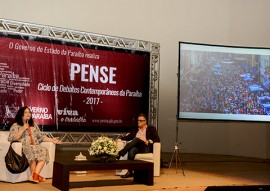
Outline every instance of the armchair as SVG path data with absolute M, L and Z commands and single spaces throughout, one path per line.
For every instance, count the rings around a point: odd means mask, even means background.
M 161 151 L 161 143 L 157 142 L 153 144 L 153 153 L 140 153 L 136 154 L 135 159 L 136 160 L 142 160 L 155 163 L 154 164 L 154 176 L 160 176 L 160 169 Z M 125 147 L 126 142 L 124 141 L 118 141 L 117 144 L 118 150 L 120 150 Z M 124 155 L 126 156 L 120 158 L 120 160 L 127 160 L 127 156 L 128 154 Z M 117 170 L 116 173 L 118 175 L 122 174 L 121 171 Z
M 0 131 L 0 181 L 2 181 L 14 183 L 18 182 L 27 181 L 29 176 L 30 176 L 30 168 L 23 172 L 18 174 L 13 174 L 8 171 L 5 165 L 5 156 L 9 148 L 10 144 L 8 140 L 9 131 Z M 50 160 L 48 164 L 45 164 L 40 174 L 42 176 L 46 178 L 52 178 L 53 170 L 53 164 L 55 157 L 55 144 L 54 144 L 50 142 L 42 142 L 41 145 L 47 148 L 49 152 Z M 22 151 L 22 144 L 18 142 L 12 144 L 12 149 L 13 147 L 14 151 L 21 155 Z

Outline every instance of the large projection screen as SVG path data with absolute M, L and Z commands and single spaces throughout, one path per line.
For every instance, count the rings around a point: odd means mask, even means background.
M 11 125 L 19 107 L 24 106 L 30 107 L 34 120 L 41 126 L 43 131 L 109 131 L 113 132 L 128 131 L 137 124 L 137 116 L 140 112 L 148 115 L 149 109 L 150 53 L 146 51 L 140 51 L 70 42 L 62 40 L 55 40 L 31 36 L 1 33 L 0 38 L 0 117 L 1 125 Z
M 183 42 L 179 42 L 179 60 L 178 95 L 178 119 L 197 119 L 220 120 L 255 121 L 270 121 L 270 65 L 269 67 L 270 52 L 270 48 L 239 47 L 202 44 Z

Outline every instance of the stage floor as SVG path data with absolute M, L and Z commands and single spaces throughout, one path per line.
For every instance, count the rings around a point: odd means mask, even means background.
M 138 184 L 132 184 L 132 178 L 122 179 L 118 176 L 115 176 L 115 171 L 87 171 L 86 176 L 78 176 L 74 173 L 69 174 L 72 181 L 76 181 L 80 188 L 71 188 L 72 191 L 84 191 L 88 190 L 103 191 L 176 191 L 187 191 L 191 190 L 196 191 L 202 191 L 209 186 L 228 186 L 263 185 L 270 185 L 270 162 L 260 159 L 241 157 L 217 155 L 195 154 L 181 154 L 185 175 L 184 177 L 180 168 L 176 171 L 174 163 L 170 169 L 166 168 L 161 168 L 161 176 L 154 178 L 154 186 L 149 186 Z M 43 191 L 54 191 L 59 190 L 52 186 L 52 182 L 50 178 L 46 182 L 38 184 L 32 184 L 28 182 L 13 184 L 0 182 L 0 191 L 21 190 L 34 191 L 38 190 Z M 166 166 L 172 155 L 172 153 L 162 153 L 164 167 Z M 74 157 L 78 151 L 74 151 L 74 156 L 69 152 L 70 156 L 67 156 L 68 152 L 60 153 L 57 151 L 57 157 Z M 97 182 L 92 185 L 94 187 L 84 187 L 83 182 L 88 180 Z

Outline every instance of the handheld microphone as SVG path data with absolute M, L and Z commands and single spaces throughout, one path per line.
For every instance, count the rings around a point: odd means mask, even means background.
M 26 117 L 27 130 L 29 131 L 30 129 L 29 128 L 30 126 L 28 122 L 29 121 L 29 117 Z
M 30 117 L 27 117 L 26 120 L 27 125 L 28 123 L 28 122 L 30 119 Z

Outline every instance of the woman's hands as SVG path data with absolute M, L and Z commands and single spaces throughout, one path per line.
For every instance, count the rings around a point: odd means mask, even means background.
M 57 138 L 59 137 L 50 138 L 46 136 L 45 136 L 43 140 L 45 142 L 51 142 L 55 144 L 61 144 L 61 141 Z
M 24 123 L 23 128 L 22 127 L 23 131 L 27 130 L 30 126 L 28 123 Z
M 54 137 L 56 138 L 52 138 L 52 142 L 55 144 L 61 144 L 61 141 L 57 138 L 59 137 Z

